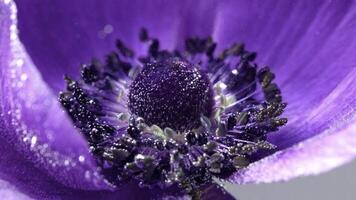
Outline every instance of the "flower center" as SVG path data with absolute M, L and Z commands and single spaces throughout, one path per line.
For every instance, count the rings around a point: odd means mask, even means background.
M 213 105 L 213 94 L 210 83 L 207 76 L 196 68 L 191 64 L 177 59 L 169 59 L 161 61 L 147 64 L 146 65 L 130 86 L 129 97 L 129 108 L 132 113 L 143 118 L 147 124 L 151 125 L 155 124 L 161 127 L 168 127 L 182 131 L 200 126 L 200 115 L 210 116 Z
M 267 141 L 267 135 L 287 123 L 287 119 L 280 117 L 287 104 L 283 102 L 280 89 L 274 82 L 275 75 L 266 67 L 259 69 L 254 60 L 257 54 L 245 50 L 244 45 L 235 44 L 219 53 L 214 53 L 217 44 L 210 38 L 191 38 L 186 40 L 186 47 L 183 52 L 177 51 L 160 50 L 159 39 L 151 38 L 144 28 L 140 34 L 141 41 L 148 45 L 148 54 L 140 58 L 119 39 L 116 44 L 118 51 L 110 53 L 103 64 L 96 60 L 82 66 L 80 81 L 66 77 L 67 86 L 66 91 L 61 92 L 59 99 L 76 126 L 87 140 L 91 151 L 96 157 L 104 175 L 111 184 L 119 185 L 131 180 L 139 181 L 139 185 L 166 187 L 177 184 L 189 194 L 195 196 L 194 191 L 204 184 L 213 181 L 213 178 L 224 178 L 245 167 L 255 160 L 261 150 L 272 152 L 276 147 Z M 204 70 L 208 75 L 199 70 Z

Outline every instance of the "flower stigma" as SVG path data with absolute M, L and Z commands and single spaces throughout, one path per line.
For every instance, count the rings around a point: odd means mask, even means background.
M 200 123 L 199 117 L 202 115 L 210 117 L 213 107 L 213 92 L 208 77 L 193 66 L 187 62 L 176 59 L 165 60 L 146 64 L 143 69 L 130 86 L 128 106 L 132 114 L 142 117 L 148 125 L 156 124 L 161 127 L 169 127 L 175 130 L 183 131 L 199 127 Z
M 219 53 L 215 52 L 217 44 L 210 38 L 188 38 L 185 43 L 185 49 L 172 51 L 162 50 L 158 39 L 150 37 L 146 30 L 142 28 L 139 37 L 147 51 L 147 55 L 139 56 L 119 39 L 116 43 L 117 50 L 109 54 L 103 64 L 95 59 L 90 63 L 81 66 L 81 79 L 76 81 L 66 75 L 67 89 L 60 93 L 59 100 L 83 136 L 87 139 L 90 149 L 107 180 L 116 186 L 135 180 L 141 187 L 151 187 L 158 186 L 163 188 L 177 185 L 193 197 L 200 196 L 197 192 L 201 186 L 220 178 L 224 178 L 247 166 L 256 159 L 257 152 L 273 152 L 276 147 L 267 141 L 267 135 L 287 123 L 287 119 L 280 117 L 287 104 L 282 101 L 281 91 L 273 81 L 275 76 L 268 67 L 259 68 L 254 61 L 258 54 L 245 50 L 244 45 L 236 43 Z

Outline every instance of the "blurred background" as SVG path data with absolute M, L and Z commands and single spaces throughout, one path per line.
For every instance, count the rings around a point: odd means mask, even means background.
M 287 182 L 267 184 L 251 185 L 239 185 L 225 184 L 225 186 L 229 192 L 235 196 L 239 200 L 356 200 L 356 160 L 326 173 L 317 176 L 301 177 Z

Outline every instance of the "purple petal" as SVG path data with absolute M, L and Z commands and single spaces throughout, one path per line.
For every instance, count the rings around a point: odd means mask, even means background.
M 349 147 L 355 139 L 355 134 L 348 134 L 348 127 L 352 127 L 355 122 L 356 94 L 355 90 L 356 42 L 354 35 L 356 34 L 356 5 L 350 1 L 297 1 L 292 3 L 283 1 L 247 1 L 236 6 L 224 5 L 217 14 L 215 36 L 221 43 L 227 45 L 234 40 L 245 41 L 248 48 L 257 51 L 260 57 L 256 63 L 269 64 L 276 75 L 286 101 L 289 105 L 284 115 L 289 119 L 289 123 L 278 133 L 270 137 L 270 141 L 275 144 L 283 151 L 255 164 L 245 172 L 235 176 L 236 182 L 267 182 L 291 178 L 304 174 L 312 174 L 330 169 L 349 160 L 354 157 L 355 150 Z M 314 136 L 317 136 L 309 141 L 300 142 Z M 330 159 L 328 165 L 322 161 Z M 334 139 L 341 142 L 332 142 Z M 337 155 L 338 160 L 334 159 Z
M 85 141 L 77 132 L 58 103 L 57 99 L 43 81 L 40 75 L 23 49 L 22 45 L 19 41 L 17 36 L 16 19 L 16 8 L 13 2 L 5 0 L 0 2 L 0 37 L 1 41 L 0 46 L 1 55 L 0 60 L 0 79 L 1 83 L 0 90 L 1 95 L 0 100 L 0 142 L 1 152 L 0 157 L 1 161 L 0 166 L 0 171 L 11 180 L 27 180 L 29 188 L 33 186 L 29 183 L 38 184 L 49 182 L 53 179 L 61 184 L 77 188 L 95 189 L 100 188 L 108 188 L 108 186 L 98 174 L 95 164 L 91 158 Z
M 136 0 L 116 1 L 94 1 L 80 0 L 69 3 L 66 1 L 57 0 L 59 1 L 18 1 L 20 37 L 31 57 L 46 81 L 56 92 L 64 88 L 63 79 L 63 74 L 78 75 L 79 67 L 80 63 L 89 63 L 92 57 L 102 58 L 115 48 L 115 40 L 119 38 L 128 44 L 128 46 L 140 52 L 138 34 L 140 28 L 145 27 L 149 30 L 151 35 L 155 37 L 159 37 L 163 47 L 170 49 L 175 48 L 178 38 L 184 38 L 188 35 L 193 34 L 211 34 L 215 6 L 214 2 L 209 3 L 186 1 L 180 3 L 176 3 L 172 7 L 172 2 L 164 1 L 158 1 L 152 2 Z
M 341 114 L 348 111 L 350 101 L 346 102 L 339 102 L 339 106 L 335 107 L 334 114 L 312 119 L 311 114 L 315 115 L 316 109 L 321 106 L 320 103 L 326 99 L 334 89 L 341 85 L 347 75 L 352 75 L 356 59 L 353 55 L 356 50 L 354 35 L 356 34 L 356 27 L 354 23 L 356 6 L 347 1 L 330 3 L 325 1 L 320 2 L 300 1 L 293 3 L 281 1 L 276 4 L 270 2 L 248 1 L 237 6 L 227 5 L 220 9 L 217 18 L 215 37 L 223 44 L 236 40 L 245 41 L 249 49 L 255 50 L 260 54 L 257 63 L 267 64 L 271 66 L 276 75 L 286 101 L 289 104 L 286 115 L 289 119 L 288 126 L 279 134 L 272 137 L 273 141 L 283 148 L 309 137 L 320 132 L 328 126 L 330 121 L 338 119 Z M 273 6 L 274 12 L 261 12 L 271 10 Z
M 300 143 L 299 144 L 286 149 L 250 165 L 247 169 L 241 171 L 229 179 L 232 181 L 238 183 L 265 183 L 291 179 L 298 176 L 315 175 L 332 169 L 338 166 L 346 163 L 355 158 L 356 152 L 356 122 L 346 128 L 336 132 L 332 131 L 327 131 L 315 137 Z
M 0 179 L 0 199 L 15 200 L 21 199 L 22 200 L 30 200 L 31 198 L 25 194 L 21 193 L 18 189 L 9 183 L 5 181 Z

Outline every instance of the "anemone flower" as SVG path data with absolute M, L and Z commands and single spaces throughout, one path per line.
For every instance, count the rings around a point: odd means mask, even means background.
M 216 183 L 216 180 L 229 181 L 237 184 L 270 182 L 288 180 L 295 177 L 321 173 L 352 160 L 356 154 L 356 127 L 355 123 L 356 91 L 356 39 L 356 4 L 351 1 L 178 1 L 111 1 L 22 1 L 0 0 L 0 133 L 0 197 L 8 199 L 175 199 L 181 198 L 206 199 L 234 199 Z

